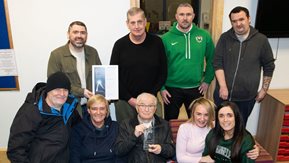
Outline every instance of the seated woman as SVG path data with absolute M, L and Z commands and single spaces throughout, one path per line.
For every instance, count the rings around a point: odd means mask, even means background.
M 191 111 L 192 116 L 187 122 L 181 125 L 178 131 L 176 145 L 176 151 L 177 161 L 180 163 L 185 163 L 189 162 L 192 163 L 196 163 L 200 161 L 205 147 L 205 139 L 210 130 L 214 127 L 214 118 L 215 112 L 214 114 L 215 107 L 214 103 L 209 100 L 205 98 L 201 97 L 193 101 L 189 107 Z M 259 149 L 256 145 L 255 149 L 248 152 L 247 156 L 252 159 L 256 159 L 259 154 Z
M 111 120 L 109 113 L 109 105 L 107 100 L 101 95 L 95 95 L 88 99 L 87 105 L 88 113 L 83 119 L 82 122 L 78 124 L 73 128 L 71 137 L 70 150 L 70 163 L 88 163 L 92 162 L 111 163 L 116 162 L 117 158 L 115 154 L 114 145 L 118 132 L 118 123 Z
M 236 162 L 249 163 L 253 163 L 256 161 L 247 157 L 246 153 L 253 148 L 255 143 L 254 139 L 250 133 L 246 130 L 238 107 L 235 103 L 231 102 L 225 101 L 217 108 L 217 112 L 215 128 L 212 129 L 208 134 L 205 141 L 205 147 L 202 158 L 200 162 L 211 162 L 222 163 L 226 162 L 231 163 L 231 162 L 236 163 Z

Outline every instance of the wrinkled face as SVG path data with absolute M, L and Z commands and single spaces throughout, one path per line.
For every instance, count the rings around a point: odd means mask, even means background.
M 248 33 L 249 32 L 250 24 L 250 16 L 249 18 L 247 17 L 245 12 L 243 11 L 242 11 L 238 13 L 232 13 L 231 16 L 231 24 L 236 34 L 240 35 L 244 35 Z
M 60 109 L 65 102 L 66 102 L 69 92 L 67 89 L 59 88 L 55 88 L 57 89 L 54 89 L 48 92 L 47 95 L 46 100 L 47 104 L 51 107 L 58 108 Z
M 71 45 L 75 48 L 80 48 L 84 47 L 85 44 L 87 40 L 87 32 L 84 26 L 76 25 L 76 24 L 71 27 L 70 28 L 70 29 L 67 34 Z
M 203 128 L 207 126 L 209 117 L 209 114 L 207 110 L 203 105 L 199 104 L 200 105 L 196 106 L 195 111 L 193 114 L 195 122 L 195 123 L 198 127 Z
M 140 37 L 144 35 L 145 34 L 146 20 L 142 15 L 143 14 L 139 13 L 132 16 L 130 15 L 129 14 L 127 22 L 127 26 L 130 31 L 131 35 L 135 37 Z
M 177 10 L 177 12 L 175 16 L 176 19 L 178 23 L 179 28 L 184 31 L 190 30 L 188 29 L 190 28 L 195 15 L 194 14 L 193 9 L 189 7 L 179 7 Z
M 232 109 L 228 106 L 221 108 L 218 113 L 218 117 L 220 125 L 223 129 L 225 132 L 226 133 L 232 133 L 234 132 L 235 124 L 235 117 Z
M 146 97 L 148 98 L 144 98 L 137 104 L 136 108 L 140 118 L 144 120 L 150 120 L 152 119 L 154 114 L 156 110 L 156 104 L 154 102 L 153 98 L 152 98 L 148 96 Z
M 95 127 L 99 127 L 99 128 L 104 124 L 104 120 L 106 117 L 108 113 L 108 108 L 106 108 L 106 106 L 104 102 L 96 102 L 92 104 L 87 111 L 88 111 L 89 115 L 90 113 L 91 120 Z

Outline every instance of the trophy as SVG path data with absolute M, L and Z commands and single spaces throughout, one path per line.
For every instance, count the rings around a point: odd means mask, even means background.
M 144 134 L 143 137 L 144 135 L 143 142 L 143 150 L 148 150 L 149 148 L 149 144 L 155 144 L 155 136 L 153 127 L 151 127 L 147 128 L 144 132 Z

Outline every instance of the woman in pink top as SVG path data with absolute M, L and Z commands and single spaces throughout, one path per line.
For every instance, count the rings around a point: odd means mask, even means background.
M 192 116 L 188 121 L 180 126 L 178 131 L 176 143 L 176 155 L 178 163 L 197 163 L 200 161 L 205 145 L 205 140 L 206 136 L 210 130 L 214 127 L 214 117 L 215 104 L 211 101 L 205 98 L 201 97 L 193 101 L 190 106 Z M 259 156 L 259 147 L 255 145 L 253 150 L 249 151 L 247 154 L 248 158 L 255 159 Z

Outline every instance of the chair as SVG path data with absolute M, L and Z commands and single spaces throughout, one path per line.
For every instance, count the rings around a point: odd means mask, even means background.
M 255 139 L 256 144 L 258 145 L 260 149 L 260 153 L 257 159 L 256 158 L 256 163 L 273 163 L 273 161 L 272 156 L 258 143 Z M 170 120 L 169 122 L 171 129 L 173 140 L 174 144 L 175 142 L 176 144 L 177 134 L 179 127 L 181 124 L 186 122 L 188 120 L 186 119 L 172 119 L 174 120 Z

